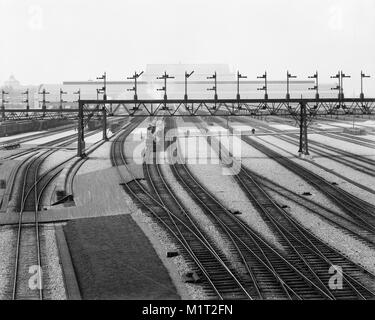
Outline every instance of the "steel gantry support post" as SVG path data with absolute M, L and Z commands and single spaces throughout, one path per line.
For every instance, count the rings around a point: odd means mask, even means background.
M 63 100 L 63 95 L 67 94 L 67 92 L 64 92 L 60 87 L 60 96 L 59 94 L 60 99 L 60 103 L 59 107 L 61 112 L 63 109 L 63 105 L 66 101 Z
M 46 114 L 46 113 L 47 105 L 46 107 L 47 102 L 48 102 L 50 101 L 46 101 L 46 95 L 50 93 L 46 91 L 45 88 L 44 88 L 42 92 L 39 92 L 39 94 L 42 94 L 42 117 L 44 118 Z
M 290 79 L 293 78 L 297 78 L 297 76 L 290 75 L 292 74 L 288 72 L 290 71 L 287 71 L 287 88 L 286 99 L 289 100 L 290 100 Z
M 218 97 L 217 90 L 217 75 L 216 70 L 213 75 L 206 78 L 209 79 L 213 79 L 214 81 L 214 86 L 211 88 L 207 88 L 208 91 L 214 91 L 214 109 L 216 109 Z
M 5 118 L 5 103 L 9 102 L 5 100 L 5 95 L 9 94 L 3 90 L 1 92 L 1 100 L 2 98 L 1 107 L 1 118 L 4 122 Z
M 188 98 L 187 87 L 187 81 L 190 76 L 194 73 L 194 70 L 189 73 L 185 71 L 184 84 L 185 89 L 184 94 L 185 106 L 186 110 L 189 110 L 189 107 L 187 102 Z M 192 110 L 193 112 L 193 108 L 192 106 Z
M 29 89 L 26 90 L 26 91 L 21 94 L 26 95 L 26 99 L 22 102 L 26 103 L 26 115 L 27 117 L 29 113 L 28 112 L 30 108 L 29 101 Z
M 307 126 L 307 122 L 306 103 L 302 101 L 300 103 L 300 131 L 299 150 L 299 154 L 309 155 L 308 146 Z
M 78 135 L 77 152 L 77 156 L 81 158 L 83 158 L 86 156 L 84 151 L 85 151 L 84 131 L 84 121 L 83 104 L 81 100 L 79 100 L 78 103 L 79 110 L 78 111 Z
M 239 100 L 240 100 L 240 79 L 248 78 L 246 77 L 248 76 L 244 76 L 239 73 L 239 71 L 237 71 L 237 92 L 236 99 Z
M 107 141 L 108 141 L 107 132 L 107 114 L 105 106 L 103 106 L 102 109 L 102 117 L 103 125 L 102 123 L 103 129 L 103 136 L 102 140 Z
M 364 97 L 363 83 L 363 79 L 366 78 L 370 78 L 370 76 L 365 74 L 365 72 L 364 74 L 362 70 L 361 73 L 361 88 L 360 99 L 362 99 L 363 101 Z
M 128 80 L 134 80 L 134 87 L 130 89 L 127 89 L 127 91 L 134 91 L 134 100 L 136 101 L 138 100 L 137 89 L 137 81 L 140 76 L 145 72 L 143 71 L 139 73 L 139 74 L 135 71 L 134 75 L 131 77 L 127 77 Z

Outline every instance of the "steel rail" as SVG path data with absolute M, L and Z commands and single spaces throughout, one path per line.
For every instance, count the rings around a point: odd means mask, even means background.
M 144 200 L 140 198 L 140 195 L 135 192 L 131 187 L 125 184 L 126 188 L 129 192 L 131 194 L 169 231 L 180 244 L 189 255 L 204 275 L 210 286 L 218 297 L 222 300 L 224 298 L 211 279 L 205 268 L 196 256 L 192 250 L 168 224 L 158 215 L 153 208 L 146 204 Z M 189 230 L 194 237 L 208 250 L 214 255 L 219 263 L 234 280 L 235 282 L 239 282 L 236 278 L 228 268 L 224 262 L 219 258 L 215 252 L 210 251 L 210 248 L 205 241 L 204 241 L 197 235 L 189 227 L 185 225 L 187 230 Z M 173 216 L 174 220 L 184 226 L 184 222 L 182 221 L 155 199 L 149 193 L 137 180 L 134 180 L 144 194 L 155 203 L 169 215 Z M 116 159 L 113 147 L 112 152 L 112 158 L 116 167 L 117 167 L 119 174 L 123 180 L 125 180 L 118 166 L 119 164 Z M 123 152 L 123 148 L 121 148 L 121 159 L 122 165 L 126 165 L 125 156 Z M 238 283 L 241 289 L 246 295 L 250 299 L 252 298 L 246 293 L 247 291 Z M 132 176 L 131 170 L 128 169 L 128 171 Z

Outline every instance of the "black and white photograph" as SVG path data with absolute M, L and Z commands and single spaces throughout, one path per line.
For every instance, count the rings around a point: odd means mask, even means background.
M 375 0 L 0 0 L 0 300 L 120 300 L 134 310 L 133 319 L 223 316 L 228 319 L 239 313 L 236 302 L 245 310 L 265 299 L 264 309 L 276 301 L 281 305 L 300 300 L 375 300 Z

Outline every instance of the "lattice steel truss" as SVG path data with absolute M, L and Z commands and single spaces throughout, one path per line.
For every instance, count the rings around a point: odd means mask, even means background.
M 100 118 L 105 120 L 107 115 L 111 116 L 126 117 L 148 116 L 159 117 L 182 116 L 265 116 L 292 116 L 300 126 L 300 152 L 308 155 L 307 127 L 316 116 L 329 116 L 346 114 L 359 115 L 375 115 L 375 98 L 315 99 L 302 99 L 167 99 L 139 100 L 78 100 L 78 109 L 32 109 L 26 110 L 22 109 L 5 109 L 1 110 L 3 120 L 46 119 L 78 119 L 78 156 L 84 156 L 84 127 L 91 118 Z M 102 139 L 106 138 L 104 130 Z M 106 122 L 102 127 L 106 128 Z

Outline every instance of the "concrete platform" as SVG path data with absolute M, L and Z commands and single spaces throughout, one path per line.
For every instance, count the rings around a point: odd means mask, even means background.
M 22 161 L 15 160 L 9 161 L 0 162 L 0 180 L 1 180 L 5 181 L 6 185 L 5 189 L 0 189 L 0 215 L 2 211 L 4 212 L 7 206 L 10 199 L 10 195 L 13 188 L 12 185 L 14 182 L 15 176 L 18 169 L 22 164 Z
M 69 222 L 64 228 L 66 238 L 71 255 L 82 299 L 180 299 L 176 289 L 168 272 L 149 240 L 129 214 L 119 216 L 86 219 L 81 219 Z
M 131 210 L 129 209 L 128 198 L 125 197 L 123 189 L 119 184 L 123 182 L 128 182 L 133 179 L 124 167 L 119 167 L 123 174 L 124 180 L 120 178 L 116 168 L 111 168 L 85 174 L 77 175 L 74 181 L 74 198 L 75 206 L 66 207 L 62 204 L 55 207 L 51 207 L 47 210 L 43 210 L 39 212 L 39 222 L 53 222 L 64 221 L 83 218 L 91 218 L 101 216 L 110 216 L 124 214 L 130 214 Z M 18 214 L 14 212 L 0 212 L 0 225 L 9 224 L 14 224 L 18 222 Z M 132 169 L 138 179 L 143 179 L 143 175 L 142 166 L 132 165 Z M 24 212 L 23 219 L 24 222 L 34 222 L 34 212 Z
M 356 127 L 354 128 L 344 128 L 343 132 L 346 133 L 354 135 L 367 135 L 367 131 L 365 129 Z

